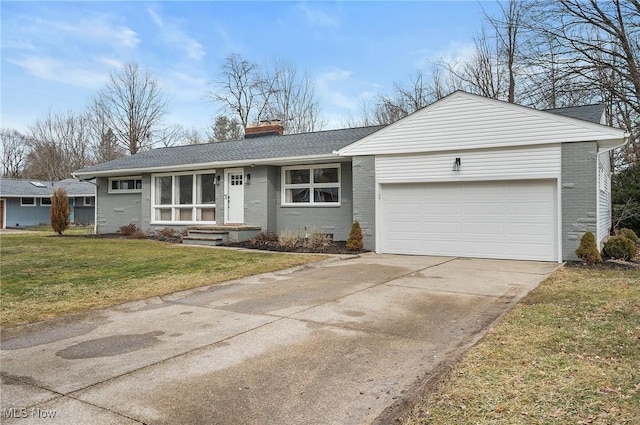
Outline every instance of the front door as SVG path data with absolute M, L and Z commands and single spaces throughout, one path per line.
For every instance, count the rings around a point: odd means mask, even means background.
M 225 170 L 225 191 L 224 195 L 225 205 L 225 223 L 232 224 L 242 224 L 244 221 L 244 171 L 241 167 L 240 169 L 231 169 Z

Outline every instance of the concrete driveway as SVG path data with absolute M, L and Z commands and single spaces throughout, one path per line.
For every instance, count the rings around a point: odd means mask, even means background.
M 2 414 L 4 423 L 91 424 L 358 424 L 389 421 L 394 413 L 394 408 L 411 399 L 436 371 L 478 340 L 493 323 L 559 265 L 550 263 L 367 254 L 359 258 L 327 262 L 178 293 L 4 331 L 1 344 Z

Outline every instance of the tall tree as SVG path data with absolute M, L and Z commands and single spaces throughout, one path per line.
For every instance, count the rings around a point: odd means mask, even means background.
M 584 81 L 592 87 L 599 87 L 604 101 L 608 101 L 613 105 L 612 116 L 615 124 L 620 125 L 631 133 L 631 142 L 622 160 L 628 163 L 635 163 L 640 156 L 640 0 L 611 0 L 604 2 L 593 0 L 561 0 L 553 1 L 537 0 L 536 6 L 540 16 L 545 16 L 544 20 L 539 20 L 536 29 L 559 44 L 569 46 L 572 59 L 567 65 L 572 77 Z
M 100 163 L 110 161 L 119 158 L 125 154 L 124 150 L 119 146 L 116 138 L 111 128 L 107 128 L 104 133 L 99 134 L 99 140 L 94 149 L 94 158 L 96 163 Z
M 250 122 L 256 122 L 263 118 L 269 107 L 269 99 L 273 91 L 274 81 L 269 81 L 265 79 L 259 65 L 244 59 L 238 54 L 229 55 L 221 68 L 215 90 L 209 93 L 211 99 L 221 105 L 221 109 L 230 115 L 238 119 L 244 130 Z
M 47 180 L 59 180 L 70 177 L 74 171 L 92 164 L 91 140 L 92 136 L 89 118 L 85 115 L 76 115 L 71 112 L 63 113 L 50 113 L 47 116 L 36 121 L 30 128 L 28 139 L 30 151 L 27 157 L 27 163 L 25 169 L 25 174 L 32 178 Z
M 154 132 L 158 130 L 161 119 L 167 110 L 167 97 L 155 77 L 147 70 L 141 70 L 136 62 L 126 64 L 123 68 L 111 74 L 108 83 L 98 94 L 94 101 L 92 109 L 102 115 L 108 128 L 111 128 L 119 145 L 129 153 L 133 155 L 143 149 L 150 148 L 153 143 Z
M 0 129 L 2 172 L 2 176 L 6 178 L 11 178 L 18 179 L 23 177 L 24 167 L 25 167 L 28 153 L 28 147 L 25 135 L 13 129 L 3 129 Z
M 286 133 L 299 133 L 315 131 L 323 127 L 323 123 L 320 117 L 320 108 L 313 81 L 306 73 L 302 74 L 298 73 L 297 68 L 293 64 L 277 59 L 269 72 L 268 70 L 262 79 L 273 82 L 270 86 L 271 94 L 269 98 L 268 113 L 270 119 L 279 119 L 282 123 Z

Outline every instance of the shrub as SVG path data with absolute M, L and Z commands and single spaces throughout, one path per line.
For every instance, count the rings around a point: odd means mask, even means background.
M 638 243 L 639 238 L 636 233 L 632 230 L 627 228 L 623 228 L 619 230 L 618 229 L 617 235 L 623 236 L 632 241 L 636 244 Z
M 637 253 L 637 245 L 631 240 L 621 235 L 611 237 L 603 244 L 603 255 L 608 258 L 626 260 L 633 259 Z
M 576 256 L 577 256 L 587 264 L 593 265 L 602 261 L 602 258 L 597 248 L 596 242 L 593 233 L 587 231 L 582 237 L 578 248 L 575 252 Z
M 274 232 L 267 231 L 263 231 L 257 234 L 253 239 L 254 243 L 267 242 L 277 242 L 279 238 L 278 239 L 278 235 Z
M 180 232 L 174 229 L 169 227 L 166 227 L 156 232 L 157 237 L 170 238 L 177 238 L 181 236 Z
M 314 249 L 322 248 L 328 246 L 331 242 L 331 237 L 327 234 L 316 228 L 314 228 L 309 231 L 305 244 L 305 246 L 309 248 Z
M 70 222 L 69 200 L 65 188 L 57 187 L 51 196 L 50 217 L 51 225 L 53 229 L 58 235 L 62 235 L 63 232 L 68 229 Z
M 292 248 L 299 245 L 302 239 L 301 232 L 298 230 L 294 231 L 288 230 L 283 230 L 278 236 L 278 243 L 283 247 Z
M 140 230 L 136 230 L 136 231 L 129 235 L 127 236 L 130 237 L 132 239 L 145 239 L 147 236 L 148 235 L 144 232 Z
M 346 248 L 354 251 L 358 251 L 363 249 L 363 237 L 361 228 L 359 222 L 355 221 L 352 226 L 348 239 L 346 243 Z
M 117 232 L 117 234 L 124 236 L 131 236 L 138 232 L 139 230 L 136 224 L 135 223 L 131 223 L 125 226 L 121 226 Z

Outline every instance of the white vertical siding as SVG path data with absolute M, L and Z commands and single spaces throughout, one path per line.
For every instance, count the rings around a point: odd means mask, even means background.
M 559 177 L 561 170 L 561 149 L 559 144 L 551 145 L 521 148 L 483 150 L 471 151 L 455 151 L 444 153 L 440 153 L 405 155 L 392 155 L 376 156 L 376 178 L 378 183 L 463 181 L 476 180 L 502 180 L 511 179 Z M 459 171 L 452 171 L 455 158 L 460 158 L 461 163 Z
M 598 195 L 597 232 L 597 243 L 600 248 L 603 241 L 609 234 L 609 230 L 612 224 L 611 211 L 611 172 L 609 155 L 609 151 L 598 153 L 598 171 L 597 175 L 598 187 L 597 191 Z

